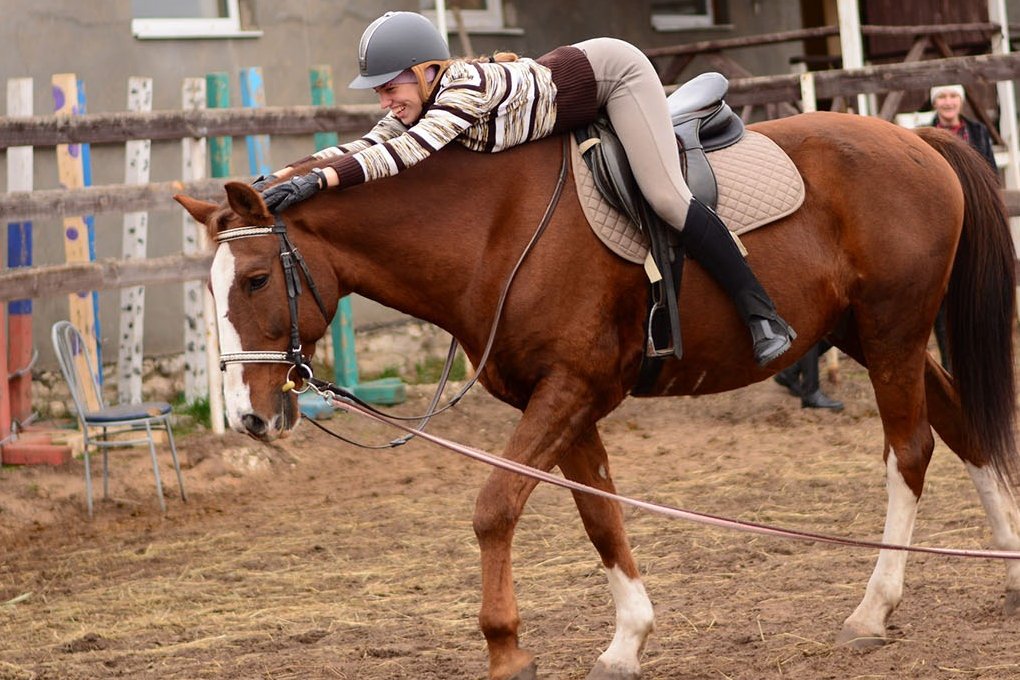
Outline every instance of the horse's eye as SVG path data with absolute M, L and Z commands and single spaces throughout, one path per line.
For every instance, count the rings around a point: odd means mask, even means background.
M 252 292 L 256 291 L 266 286 L 269 279 L 269 275 L 260 275 L 249 278 L 249 287 Z

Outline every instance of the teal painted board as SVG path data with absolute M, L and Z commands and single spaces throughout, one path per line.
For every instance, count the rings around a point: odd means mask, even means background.
M 214 178 L 231 177 L 232 136 L 222 136 L 208 138 L 208 151 L 210 162 L 210 176 Z M 214 72 L 206 75 L 206 96 L 208 109 L 230 108 L 229 74 L 225 72 Z
M 251 67 L 240 70 L 240 78 L 242 105 L 246 108 L 260 108 L 266 105 L 264 81 L 260 67 Z M 246 139 L 249 162 L 249 171 L 253 176 L 270 174 L 272 170 L 269 156 L 270 140 L 269 135 L 248 135 Z
M 312 104 L 316 106 L 333 106 L 335 101 L 331 66 L 327 65 L 320 65 L 310 68 L 310 80 Z M 337 146 L 339 142 L 337 132 L 319 132 L 314 134 L 314 142 L 316 150 Z

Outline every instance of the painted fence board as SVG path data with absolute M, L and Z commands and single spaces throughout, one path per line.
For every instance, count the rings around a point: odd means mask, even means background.
M 134 286 L 120 289 L 120 338 L 117 368 L 118 402 L 123 403 L 138 403 L 142 401 L 142 373 L 145 291 L 145 286 Z M 145 259 L 147 251 L 148 212 L 142 211 L 126 213 L 123 218 L 122 255 L 125 260 L 136 260 Z M 127 142 L 125 148 L 125 185 L 145 185 L 150 181 L 151 140 L 133 140 Z M 153 82 L 151 78 L 133 77 L 128 80 L 128 96 L 127 109 L 132 112 L 152 111 Z
M 406 387 L 399 378 L 390 378 L 361 382 L 357 362 L 352 304 L 348 295 L 339 301 L 336 314 L 331 325 L 332 359 L 335 382 L 350 389 L 360 397 L 373 403 L 392 405 L 403 402 L 406 397 Z M 331 106 L 334 102 L 334 96 L 332 72 L 330 65 L 319 65 L 309 71 L 312 105 Z M 339 143 L 336 132 L 316 133 L 314 140 L 317 151 Z
M 312 104 L 316 106 L 333 106 L 335 102 L 333 79 L 331 65 L 319 65 L 311 68 L 309 72 Z M 315 132 L 314 137 L 314 144 L 317 151 L 322 149 L 338 145 L 338 134 L 334 131 L 327 132 Z
M 93 367 L 101 374 L 98 347 L 98 325 L 95 316 L 95 306 L 89 291 L 79 291 L 68 296 L 69 318 L 82 335 L 85 343 L 83 350 L 91 359 Z M 85 186 L 85 177 L 83 153 L 85 144 L 60 144 L 56 148 L 59 182 L 63 188 L 80 188 Z M 68 216 L 63 219 L 65 260 L 69 263 L 91 262 L 94 258 L 90 257 L 88 225 L 84 216 Z M 54 111 L 57 115 L 70 116 L 80 113 L 78 81 L 74 73 L 53 74 L 51 81 L 53 87 Z M 98 406 L 99 400 L 87 384 L 86 397 L 90 407 Z M 84 353 L 80 357 L 84 363 Z
M 95 366 L 100 386 L 104 385 L 102 339 L 98 291 L 91 291 L 91 300 L 93 309 L 96 361 Z M 91 143 L 82 143 L 80 146 L 81 152 L 83 187 L 92 186 Z M 85 213 L 83 217 L 86 225 L 87 242 L 89 261 L 94 261 L 96 257 L 95 234 L 95 218 L 93 213 Z M 85 84 L 83 79 L 76 77 L 78 110 L 75 115 L 87 115 L 87 102 Z
M 0 317 L 0 440 L 10 434 L 11 421 L 26 423 L 31 415 L 31 373 L 28 369 L 32 362 L 33 350 L 32 319 L 32 299 L 8 301 L 7 308 L 6 341 L 2 314 Z M 7 192 L 31 192 L 33 188 L 34 156 L 32 146 L 10 147 L 6 153 Z M 7 223 L 7 268 L 32 267 L 32 222 L 26 220 Z M 14 78 L 7 81 L 7 96 L 6 117 L 28 117 L 33 115 L 33 78 Z
M 225 412 L 222 375 L 218 368 L 220 354 L 218 343 L 217 318 L 211 293 L 206 288 L 203 295 L 203 305 L 207 355 L 209 390 L 210 424 L 214 433 L 222 435 L 225 431 Z M 228 136 L 209 138 L 209 150 L 210 170 L 212 177 L 229 177 L 231 169 L 232 138 Z M 206 100 L 208 108 L 226 108 L 230 107 L 229 86 L 229 75 L 223 71 L 206 75 Z M 208 242 L 204 230 L 200 230 L 200 237 L 204 245 Z
M 205 287 L 202 281 L 193 281 L 184 282 L 184 387 L 186 401 L 190 403 L 208 395 L 208 380 L 206 366 L 206 350 L 203 293 Z M 206 138 L 182 138 L 182 179 L 187 181 L 204 178 L 207 155 Z M 185 78 L 182 85 L 182 109 L 187 110 L 205 109 L 206 105 L 206 82 L 204 78 Z M 187 255 L 199 252 L 201 247 L 198 225 L 186 211 L 182 211 L 183 252 Z
M 251 67 L 240 70 L 240 79 L 242 103 L 244 108 L 265 108 L 266 102 L 264 82 L 261 67 Z M 253 176 L 270 174 L 273 170 L 270 160 L 270 139 L 268 135 L 247 135 L 246 139 L 249 161 L 249 171 Z
M 232 150 L 232 136 L 215 136 L 208 139 L 208 151 L 210 163 L 210 176 L 216 178 L 230 177 Z M 206 101 L 208 109 L 225 109 L 230 107 L 229 73 L 223 72 L 214 72 L 206 75 Z

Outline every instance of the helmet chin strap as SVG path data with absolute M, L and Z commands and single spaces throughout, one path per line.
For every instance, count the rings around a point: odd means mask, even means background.
M 409 69 L 416 75 L 419 91 L 423 104 L 427 105 L 434 95 L 443 75 L 448 68 L 452 60 L 434 60 L 414 65 Z

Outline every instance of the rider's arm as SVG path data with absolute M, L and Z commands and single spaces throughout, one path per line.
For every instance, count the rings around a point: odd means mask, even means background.
M 280 179 L 286 179 L 298 173 L 308 173 L 312 168 L 319 167 L 323 169 L 329 186 L 336 186 L 339 180 L 336 172 L 329 164 L 339 157 L 361 151 L 394 138 L 403 133 L 406 129 L 400 121 L 390 113 L 381 119 L 366 135 L 359 139 L 341 145 L 329 147 L 291 163 L 285 167 L 275 171 L 269 176 L 261 179 L 273 181 Z
M 393 138 L 353 153 L 343 155 L 332 160 L 327 167 L 333 169 L 339 177 L 340 186 L 346 187 L 393 175 L 421 161 L 444 147 L 489 114 L 499 102 L 485 86 L 485 80 L 480 70 L 472 66 L 465 67 L 463 75 L 446 81 L 420 119 L 412 126 Z

